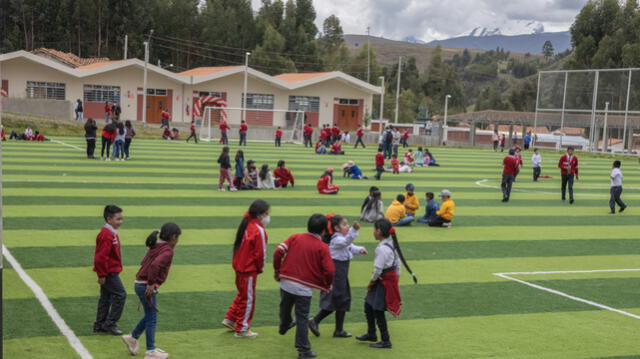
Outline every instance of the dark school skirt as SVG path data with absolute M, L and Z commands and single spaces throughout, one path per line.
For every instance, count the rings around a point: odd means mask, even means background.
M 333 311 L 349 311 L 351 302 L 351 293 L 348 275 L 350 261 L 345 261 L 333 260 L 335 269 L 332 293 L 321 292 L 320 297 L 320 308 L 324 310 Z
M 386 292 L 381 280 L 379 278 L 375 283 L 375 284 L 372 290 L 368 292 L 365 298 L 365 302 L 371 306 L 374 310 L 381 311 L 386 311 L 387 307 L 386 298 Z M 391 267 L 383 270 L 382 274 L 389 272 L 396 269 L 395 267 Z

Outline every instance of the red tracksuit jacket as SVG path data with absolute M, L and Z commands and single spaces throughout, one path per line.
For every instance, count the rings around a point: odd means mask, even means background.
M 250 219 L 244 233 L 243 239 L 239 249 L 233 255 L 232 264 L 234 271 L 241 273 L 262 273 L 266 262 L 268 237 L 263 225 L 257 219 Z
M 245 124 L 241 124 L 240 127 L 239 132 L 242 133 L 246 133 L 248 129 L 248 126 Z
M 290 182 L 293 186 L 294 184 L 294 178 L 290 170 L 286 168 L 281 168 L 279 167 L 274 170 L 274 176 L 276 181 L 276 185 L 281 186 Z
M 305 126 L 304 129 L 304 135 L 307 136 L 311 136 L 313 132 L 313 129 L 309 126 Z
M 384 166 L 385 159 L 384 158 L 384 154 L 380 153 L 377 153 L 375 156 L 375 161 L 376 167 L 379 166 Z
M 122 261 L 119 235 L 114 231 L 110 225 L 106 224 L 101 229 L 96 239 L 96 246 L 94 256 L 94 264 L 93 271 L 97 273 L 98 277 L 105 277 L 109 274 L 116 273 L 120 273 L 122 270 Z
M 506 156 L 503 160 L 503 174 L 517 175 L 519 171 L 519 161 L 516 157 L 510 156 Z
M 357 131 L 357 137 L 362 137 L 363 135 L 363 131 L 360 127 Z
M 283 133 L 282 130 L 276 130 L 275 135 L 276 138 L 281 138 Z
M 226 122 L 227 121 L 222 121 L 219 126 L 220 131 L 222 132 L 226 132 L 229 128 L 229 127 Z
M 317 190 L 320 191 L 327 189 L 331 186 L 331 177 L 327 175 L 323 175 L 318 181 L 317 184 Z
M 562 169 L 561 170 L 561 174 L 565 175 L 570 174 L 578 174 L 578 160 L 577 156 L 573 155 L 569 160 L 569 158 L 568 154 L 563 154 L 565 155 L 562 155 L 558 163 L 558 168 Z M 570 167 L 569 171 L 568 169 L 567 171 L 566 167 Z
M 174 251 L 172 247 L 168 243 L 164 242 L 165 243 L 157 243 L 153 248 L 149 249 L 141 263 L 141 267 L 136 275 L 136 279 L 140 281 L 146 281 L 148 285 L 152 285 L 158 287 L 166 281 L 173 257 Z
M 301 234 L 294 234 L 278 246 L 274 253 L 273 260 L 274 271 L 276 278 L 288 280 L 313 288 L 321 290 L 325 292 L 329 292 L 332 284 L 335 270 L 328 246 L 317 236 L 310 233 L 303 233 Z

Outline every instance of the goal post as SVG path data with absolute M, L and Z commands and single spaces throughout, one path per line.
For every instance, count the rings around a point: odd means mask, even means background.
M 265 115 L 271 119 L 271 127 L 277 128 L 278 126 L 273 124 L 284 121 L 284 126 L 280 126 L 284 132 L 283 137 L 290 142 L 298 144 L 302 144 L 302 131 L 304 119 L 304 111 L 277 109 L 263 109 L 236 107 L 218 106 L 205 106 L 203 110 L 202 121 L 200 127 L 200 139 L 203 141 L 213 141 L 213 129 L 220 124 L 223 119 L 228 123 L 230 117 L 241 117 L 242 112 L 246 111 L 259 114 L 257 116 Z M 265 140 L 271 141 L 272 134 L 266 136 Z M 287 131 L 291 131 L 287 135 Z

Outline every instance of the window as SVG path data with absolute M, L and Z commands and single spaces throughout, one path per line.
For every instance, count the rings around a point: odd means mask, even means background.
M 203 97 L 214 96 L 212 97 L 222 98 L 222 93 L 220 92 L 213 92 L 203 91 L 199 91 L 199 97 Z
M 167 90 L 165 89 L 154 89 L 148 88 L 147 91 L 147 95 L 156 96 L 166 96 L 167 94 Z
M 358 105 L 359 103 L 360 102 L 356 99 L 339 99 L 339 104 L 344 105 Z
M 289 110 L 292 111 L 319 112 L 320 104 L 320 98 L 311 96 L 289 96 Z
M 108 102 L 119 103 L 121 91 L 119 86 L 99 85 L 84 85 L 84 102 Z
M 65 88 L 66 85 L 63 83 L 47 82 L 27 81 L 27 97 L 30 98 L 51 99 L 60 100 L 65 100 L 66 97 Z
M 250 109 L 274 109 L 274 95 L 266 94 L 255 94 L 249 93 L 247 96 L 246 107 Z M 242 101 L 244 104 L 244 93 L 242 97 Z

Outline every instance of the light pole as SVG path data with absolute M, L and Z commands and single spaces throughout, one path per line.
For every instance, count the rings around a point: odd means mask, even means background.
M 245 55 L 244 82 L 243 89 L 244 93 L 243 100 L 242 108 L 243 106 L 242 113 L 242 122 L 246 121 L 246 107 L 248 94 L 247 93 L 248 71 L 248 67 L 250 52 L 246 52 Z
M 146 127 L 147 115 L 147 82 L 148 78 L 147 73 L 147 68 L 149 60 L 149 43 L 147 40 L 144 44 L 145 51 L 144 60 L 143 88 L 143 102 L 142 117 L 143 127 Z
M 370 83 L 370 27 L 367 27 L 367 83 Z
M 451 96 L 452 95 L 448 94 L 445 97 L 444 117 L 443 128 L 443 143 L 445 146 L 448 139 L 448 127 L 447 123 L 448 109 L 448 101 Z
M 608 118 L 609 102 L 605 102 L 605 113 L 604 117 L 603 136 L 603 152 L 607 152 L 608 150 Z
M 399 107 L 399 98 L 400 88 L 401 74 L 401 70 L 402 56 L 400 56 L 399 59 L 397 77 L 397 82 L 396 99 L 395 116 L 394 123 L 398 123 Z
M 384 106 L 385 86 L 385 80 L 384 76 L 380 76 L 379 78 L 381 82 L 381 90 L 380 107 L 379 126 L 380 132 L 382 132 L 383 126 L 383 118 L 384 118 L 383 114 Z

